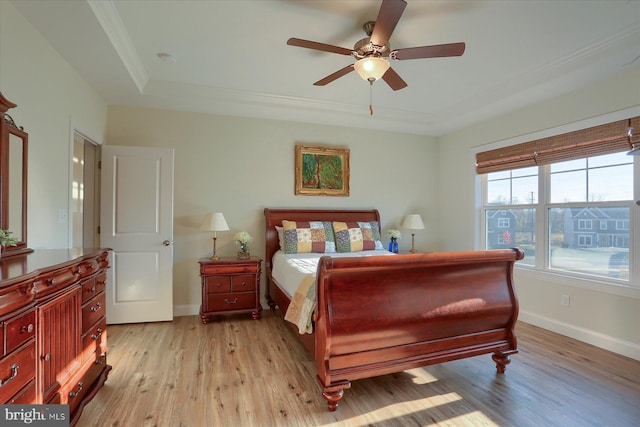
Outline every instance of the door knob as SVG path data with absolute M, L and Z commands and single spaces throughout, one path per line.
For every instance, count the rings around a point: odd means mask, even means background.
M 162 246 L 170 246 L 171 244 L 172 243 L 168 240 L 164 240 L 162 244 L 164 245 Z

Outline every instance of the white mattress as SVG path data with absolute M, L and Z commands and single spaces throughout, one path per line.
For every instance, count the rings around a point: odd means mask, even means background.
M 274 255 L 272 261 L 272 275 L 289 298 L 293 296 L 299 284 L 306 275 L 316 273 L 319 260 L 322 256 L 341 257 L 360 257 L 367 256 L 396 255 L 386 250 L 377 250 L 343 253 L 313 253 L 287 254 L 279 250 Z

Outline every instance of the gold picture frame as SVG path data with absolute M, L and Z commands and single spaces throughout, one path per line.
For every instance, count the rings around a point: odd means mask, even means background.
M 349 164 L 350 149 L 295 145 L 295 195 L 336 196 L 349 196 L 349 181 L 350 177 Z

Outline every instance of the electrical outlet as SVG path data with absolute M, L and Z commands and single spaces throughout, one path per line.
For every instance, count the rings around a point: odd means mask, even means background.
M 569 295 L 564 294 L 562 295 L 561 296 L 561 305 L 565 307 L 569 307 L 570 305 L 570 299 Z

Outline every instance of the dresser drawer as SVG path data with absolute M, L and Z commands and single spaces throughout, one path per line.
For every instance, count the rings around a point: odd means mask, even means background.
M 236 292 L 251 291 L 255 290 L 255 283 L 256 279 L 255 275 L 251 274 L 246 274 L 248 275 L 243 275 L 231 276 L 231 288 L 232 292 Z
M 35 294 L 40 298 L 46 295 L 59 291 L 79 280 L 79 275 L 76 268 L 70 266 L 47 273 L 40 276 L 34 281 Z
M 214 275 L 205 277 L 206 285 L 206 294 L 217 293 L 226 293 L 231 292 L 231 280 L 229 276 L 222 276 Z
M 84 333 L 88 332 L 91 327 L 99 320 L 105 315 L 105 293 L 103 292 L 87 302 L 82 307 L 82 332 Z
M 82 302 L 84 303 L 90 299 L 94 297 L 105 290 L 106 286 L 106 275 L 102 274 L 96 277 L 88 279 L 82 282 Z
M 10 404 L 36 404 L 36 394 L 35 379 L 31 381 L 11 399 L 5 403 Z
M 6 335 L 5 339 L 6 347 L 4 354 L 8 354 L 31 338 L 35 336 L 35 310 L 32 309 L 18 317 L 6 322 L 5 331 Z
M 80 379 L 69 384 L 69 386 L 65 388 L 66 396 L 66 400 L 69 405 L 70 413 L 72 413 L 82 401 L 87 393 L 92 389 L 94 384 L 104 369 L 106 359 L 104 356 L 103 358 L 89 362 L 84 367 L 83 365 L 84 374 Z
M 256 295 L 253 293 L 239 293 L 217 294 L 209 294 L 207 300 L 207 311 L 227 311 L 256 308 Z
M 90 330 L 83 335 L 82 340 L 82 358 L 83 362 L 91 359 L 96 360 L 96 353 L 99 354 L 106 353 L 107 347 L 107 335 L 106 320 L 104 317 L 97 322 Z
M 24 345 L 12 353 L 0 360 L 0 401 L 7 401 L 26 385 L 27 383 L 35 378 L 35 340 Z

